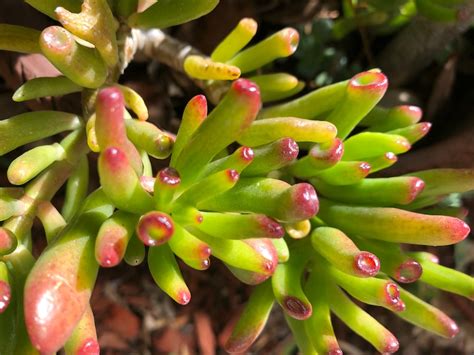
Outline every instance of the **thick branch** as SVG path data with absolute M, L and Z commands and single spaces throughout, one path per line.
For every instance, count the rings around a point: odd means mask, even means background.
M 168 35 L 162 31 L 157 29 L 147 30 L 143 30 L 133 29 L 127 43 L 127 47 L 128 63 L 132 60 L 155 60 L 168 66 L 177 71 L 184 73 L 184 62 L 187 56 L 192 55 L 198 55 L 205 56 L 200 52 L 189 44 L 180 41 Z M 193 81 L 198 87 L 202 88 L 211 102 L 217 103 L 228 89 L 228 83 L 221 81 L 216 81 L 212 82 L 193 79 Z

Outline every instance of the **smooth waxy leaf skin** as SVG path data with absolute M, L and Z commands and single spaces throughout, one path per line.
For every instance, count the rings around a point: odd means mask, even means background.
M 293 117 L 278 117 L 274 118 L 270 118 L 254 122 L 238 141 L 242 144 L 252 147 L 270 143 L 278 139 L 289 137 L 298 142 L 325 142 L 335 138 L 337 131 L 336 127 L 331 123 L 323 121 L 315 121 Z
M 374 157 L 379 156 L 388 152 L 392 152 L 396 154 L 404 153 L 410 150 L 411 146 L 408 140 L 404 137 L 399 135 L 393 134 L 374 132 L 363 132 L 348 138 L 344 143 L 345 152 L 342 160 L 361 160 Z
M 119 149 L 114 147 L 110 147 L 103 151 L 99 157 L 99 162 L 98 166 L 100 181 L 105 193 L 117 207 L 126 211 L 133 213 L 145 213 L 153 209 L 154 203 L 153 198 L 144 190 L 136 173 L 130 164 L 124 152 Z
M 376 131 L 383 132 L 401 128 L 416 124 L 420 121 L 423 113 L 420 107 L 408 105 L 401 105 L 390 108 L 376 107 L 364 117 L 360 123 L 361 126 L 369 126 L 371 131 Z
M 326 288 L 321 286 L 324 282 L 320 282 L 328 276 L 322 276 L 318 273 L 314 272 L 310 274 L 305 286 L 305 291 L 315 310 L 309 318 L 304 321 L 304 326 L 306 334 L 310 335 L 309 339 L 316 351 L 321 354 L 342 355 L 342 351 L 339 346 L 332 326 L 329 305 L 327 299 L 327 295 Z
M 159 246 L 155 246 L 150 248 L 148 255 L 148 265 L 153 278 L 159 287 L 178 303 L 184 305 L 190 302 L 191 298 L 190 292 L 181 274 L 181 272 L 175 258 L 168 245 L 163 245 Z
M 7 175 L 10 182 L 15 185 L 22 185 L 36 176 L 42 171 L 54 162 L 58 160 L 61 160 L 65 157 L 66 153 L 63 147 L 57 143 L 53 143 L 55 144 L 36 147 L 23 154 L 17 158 L 11 163 L 7 172 Z
M 328 121 L 333 123 L 337 128 L 339 138 L 346 138 L 353 129 L 360 121 L 378 102 L 384 95 L 388 85 L 388 80 L 383 73 L 369 71 L 360 73 L 350 79 L 347 86 L 345 95 L 341 102 L 332 112 L 327 118 Z
M 231 189 L 222 194 L 206 200 L 198 204 L 198 208 L 208 209 L 216 211 L 247 212 L 261 213 L 281 221 L 290 222 L 296 222 L 313 217 L 317 212 L 319 207 L 317 195 L 313 187 L 306 183 L 297 184 L 292 186 L 283 181 L 269 178 L 241 178 L 237 184 Z
M 55 8 L 55 14 L 57 18 L 65 28 L 75 35 L 93 44 L 109 67 L 113 67 L 118 61 L 118 54 L 117 47 L 116 32 L 119 26 L 117 21 L 114 17 L 108 4 L 107 0 L 83 0 L 80 14 L 73 13 L 62 7 Z
M 183 185 L 187 186 L 191 182 L 195 180 L 212 158 L 230 144 L 237 140 L 253 122 L 260 108 L 260 94 L 257 86 L 251 82 L 245 79 L 239 79 L 234 82 L 226 95 L 219 104 L 203 122 L 198 128 L 181 152 L 174 166 L 179 173 L 181 177 Z
M 279 31 L 255 45 L 244 50 L 228 61 L 228 64 L 238 67 L 244 73 L 252 71 L 261 67 L 266 64 L 271 62 L 276 59 L 286 57 L 294 53 L 298 47 L 299 39 L 299 34 L 294 28 L 286 28 Z
M 218 4 L 220 0 L 160 0 L 143 12 L 134 14 L 128 19 L 128 23 L 131 27 L 148 28 L 164 28 L 181 24 L 195 19 L 205 15 L 214 9 Z
M 380 268 L 380 262 L 376 255 L 368 252 L 359 250 L 352 240 L 341 231 L 335 228 L 327 227 L 319 227 L 314 230 L 311 235 L 311 240 L 313 248 L 336 268 L 348 274 L 360 277 L 364 277 L 375 276 L 378 272 Z
M 433 216 L 416 213 L 394 208 L 372 207 L 363 207 L 338 204 L 327 200 L 321 199 L 321 206 L 319 217 L 334 226 L 349 234 L 359 235 L 364 237 L 389 241 L 392 242 L 431 245 L 437 246 L 455 244 L 466 238 L 470 231 L 469 226 L 461 220 L 456 218 L 445 216 Z
M 274 301 L 272 292 L 271 283 L 268 281 L 255 288 L 237 324 L 236 324 L 230 337 L 226 342 L 225 347 L 228 352 L 233 353 L 240 353 L 248 349 L 256 339 L 264 328 L 273 305 Z
M 73 12 L 80 12 L 82 0 L 25 0 L 26 4 L 27 3 L 39 11 L 47 15 L 56 20 L 55 10 L 59 5 Z
M 406 306 L 405 311 L 397 313 L 398 316 L 415 325 L 446 338 L 453 338 L 459 331 L 457 324 L 443 312 L 401 288 L 400 289 L 400 294 Z
M 68 340 L 64 347 L 64 350 L 67 355 L 71 354 L 84 355 L 100 355 L 100 350 L 94 321 L 94 317 L 92 310 L 89 305 L 84 313 L 82 317 L 71 336 Z
M 136 147 L 132 144 L 128 138 L 125 124 L 124 115 L 125 104 L 123 95 L 119 89 L 115 87 L 111 87 L 100 90 L 97 96 L 96 107 L 95 129 L 97 142 L 101 151 L 113 146 L 119 148 L 126 154 L 128 161 L 135 170 L 137 174 L 141 174 L 143 170 L 141 158 Z
M 247 45 L 256 33 L 258 25 L 256 21 L 250 18 L 245 18 L 240 20 L 237 26 L 229 33 L 225 39 L 221 41 L 211 54 L 211 59 L 215 61 L 221 62 L 225 62 L 229 60 L 243 48 Z
M 105 82 L 108 73 L 106 65 L 95 48 L 89 48 L 77 43 L 73 35 L 64 28 L 57 26 L 51 26 L 42 31 L 39 42 L 42 52 L 54 66 L 73 82 L 81 86 L 88 88 L 97 88 Z
M 416 177 L 395 177 L 391 178 L 381 178 L 365 179 L 358 183 L 344 186 L 339 186 L 331 185 L 322 181 L 315 179 L 314 183 L 320 193 L 328 198 L 347 203 L 369 206 L 391 206 L 399 204 L 403 205 L 411 203 L 423 190 L 425 183 L 420 179 Z
M 82 121 L 77 115 L 69 113 L 56 111 L 36 111 L 22 114 L 0 121 L 0 155 L 7 153 L 25 144 L 39 140 L 67 130 L 74 130 L 82 126 Z M 17 134 L 17 132 L 22 132 L 22 134 Z
M 26 53 L 37 53 L 41 52 L 41 50 L 38 41 L 40 36 L 40 32 L 34 29 L 29 28 L 21 26 L 12 25 L 6 24 L 0 24 L 0 50 L 5 50 Z
M 303 320 L 309 318 L 313 311 L 312 306 L 303 289 L 302 280 L 302 275 L 311 255 L 312 250 L 309 245 L 301 244 L 290 250 L 292 257 L 285 263 L 278 265 L 272 278 L 272 286 L 276 301 L 283 309 L 286 314 L 291 317 L 299 320 Z
M 419 196 L 419 198 L 430 196 L 443 195 L 453 193 L 463 193 L 474 189 L 474 169 L 433 169 L 431 170 L 427 170 L 415 172 L 411 175 L 422 179 L 425 183 L 425 188 Z
M 213 255 L 223 261 L 227 264 L 233 267 L 269 276 L 273 274 L 278 263 L 278 256 L 275 248 L 270 239 L 256 239 L 236 240 L 217 238 L 210 236 L 196 230 L 194 234 L 210 246 Z
M 47 248 L 36 262 L 26 281 L 24 295 L 25 319 L 28 333 L 33 344 L 41 353 L 52 353 L 58 351 L 64 344 L 71 334 L 87 308 L 99 267 L 94 256 L 94 238 L 101 222 L 112 214 L 113 207 L 106 202 L 84 213 L 68 228 L 61 235 L 51 246 Z
M 267 118 L 292 116 L 307 119 L 314 119 L 318 116 L 335 108 L 343 97 L 348 81 L 343 81 L 313 91 L 299 98 L 293 100 L 289 102 L 263 109 L 259 114 L 259 118 Z
M 345 323 L 355 332 L 371 343 L 380 353 L 393 353 L 397 351 L 399 347 L 398 341 L 393 334 L 384 327 L 371 316 L 350 300 L 338 287 L 331 283 L 328 293 L 328 300 L 332 312 Z
M 195 55 L 189 55 L 185 60 L 184 65 L 184 69 L 187 74 L 191 77 L 198 79 L 205 80 L 234 80 L 240 78 L 240 68 L 222 63 L 215 62 L 210 59 L 201 56 Z
M 81 91 L 81 87 L 73 82 L 65 76 L 59 76 L 57 77 L 44 77 L 31 79 L 17 89 L 12 97 L 15 102 L 20 102 L 47 96 L 58 96 Z
M 170 165 L 174 166 L 175 163 L 185 145 L 187 144 L 190 138 L 207 116 L 208 110 L 206 97 L 203 95 L 195 95 L 187 104 L 183 113 L 181 122 L 173 148 L 173 152 Z

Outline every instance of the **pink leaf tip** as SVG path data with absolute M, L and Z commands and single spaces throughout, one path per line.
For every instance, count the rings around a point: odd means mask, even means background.
M 10 286 L 7 282 L 3 281 L 0 280 L 0 314 L 4 312 L 7 308 L 10 302 L 11 298 L 11 290 Z
M 355 261 L 355 267 L 358 273 L 362 276 L 368 277 L 375 276 L 379 272 L 380 268 L 380 262 L 377 256 L 369 252 L 363 251 L 355 257 L 354 263 Z
M 358 74 L 351 78 L 349 82 L 349 87 L 358 91 L 367 91 L 377 93 L 380 95 L 383 95 L 387 89 L 388 85 L 388 79 L 384 74 L 380 72 L 375 72 L 367 71 Z
M 146 245 L 151 246 L 155 246 L 163 244 L 169 240 L 172 236 L 174 232 L 174 225 L 172 219 L 167 214 L 155 211 L 152 211 L 142 216 L 139 221 L 137 227 L 137 234 L 140 239 Z
M 398 266 L 395 272 L 394 276 L 397 281 L 404 283 L 411 283 L 417 281 L 420 277 L 422 273 L 422 266 L 416 261 L 412 259 L 409 259 Z
M 400 296 L 400 292 L 398 287 L 395 283 L 391 282 L 388 282 L 385 286 L 384 290 L 385 298 L 387 304 L 393 311 L 397 312 L 401 312 L 405 310 L 405 305 L 403 301 L 401 300 Z
M 283 300 L 283 305 L 287 313 L 292 317 L 299 320 L 303 320 L 309 318 L 312 314 L 312 309 L 311 305 L 306 303 L 299 299 L 295 297 L 290 296 L 286 296 Z
M 273 219 L 263 215 L 259 217 L 259 222 L 262 228 L 263 229 L 264 229 L 266 233 L 266 237 L 271 238 L 282 238 L 285 233 L 283 226 L 281 226 L 278 222 Z
M 240 151 L 240 155 L 241 159 L 247 162 L 249 162 L 253 161 L 254 157 L 254 153 L 253 149 L 249 147 L 243 146 Z
M 78 350 L 76 355 L 99 355 L 100 353 L 100 347 L 98 342 L 94 339 L 86 339 L 82 345 Z
M 178 172 L 175 168 L 168 167 L 159 171 L 157 177 L 163 184 L 173 186 L 180 184 L 181 180 Z
M 281 156 L 284 161 L 291 161 L 295 159 L 298 155 L 299 151 L 299 147 L 297 143 L 291 138 L 285 138 L 280 141 L 280 152 Z
M 385 344 L 383 351 L 385 353 L 390 353 L 388 354 L 395 353 L 399 348 L 399 343 L 396 337 L 391 334 L 391 333 L 386 335 Z

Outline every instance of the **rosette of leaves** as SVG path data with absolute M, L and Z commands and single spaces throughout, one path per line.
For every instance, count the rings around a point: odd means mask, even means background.
M 328 353 L 342 353 L 331 325 L 331 312 L 383 354 L 398 351 L 399 344 L 394 335 L 354 302 L 351 297 L 367 304 L 385 307 L 411 323 L 448 339 L 459 333 L 456 323 L 445 314 L 399 286 L 417 281 L 473 299 L 474 295 L 474 281 L 472 277 L 440 265 L 436 256 L 426 252 L 407 252 L 400 244 L 439 246 L 458 243 L 468 236 L 470 229 L 464 221 L 465 209 L 452 204 L 447 195 L 474 190 L 474 171 L 470 169 L 438 169 L 414 172 L 404 176 L 381 178 L 369 175 L 395 164 L 397 156 L 408 151 L 414 143 L 427 134 L 431 126 L 429 122 L 419 122 L 423 112 L 416 106 L 399 106 L 388 109 L 376 106 L 387 89 L 388 79 L 377 69 L 358 74 L 349 80 L 318 89 L 292 101 L 262 109 L 257 120 L 240 140 L 243 145 L 259 144 L 259 133 L 265 137 L 278 135 L 276 128 L 279 122 L 287 133 L 292 126 L 302 128 L 300 134 L 290 135 L 299 143 L 301 151 L 298 159 L 272 175 L 284 176 L 288 182 L 307 180 L 316 188 L 320 203 L 318 215 L 306 221 L 287 225 L 285 239 L 289 248 L 289 261 L 278 265 L 271 279 L 257 286 L 226 345 L 229 352 L 243 352 L 250 346 L 262 330 L 274 303 L 281 305 L 301 353 L 305 354 Z M 320 143 L 309 142 L 307 121 L 318 124 L 320 117 L 337 127 L 337 136 Z
M 381 351 L 392 352 L 399 346 L 395 338 L 369 315 L 353 304 L 341 290 L 366 303 L 380 305 L 395 311 L 410 322 L 449 337 L 457 331 L 453 322 L 445 315 L 397 286 L 396 282 L 412 282 L 417 279 L 472 298 L 472 278 L 433 263 L 433 257 L 423 253 L 405 254 L 398 243 L 441 245 L 453 244 L 465 238 L 470 229 L 458 218 L 434 214 L 456 214 L 458 209 L 443 206 L 440 196 L 473 189 L 472 171 L 438 170 L 385 179 L 366 178 L 368 174 L 387 167 L 428 131 L 430 124 L 416 123 L 421 117 L 420 109 L 406 106 L 389 109 L 375 107 L 387 88 L 387 78 L 377 70 L 362 73 L 349 80 L 320 89 L 289 102 L 260 110 L 262 101 L 281 99 L 299 90 L 298 80 L 285 74 L 256 75 L 255 70 L 279 57 L 290 55 L 296 48 L 298 35 L 288 28 L 245 50 L 256 29 L 252 20 L 243 20 L 208 58 L 188 56 L 183 68 L 189 75 L 209 82 L 235 79 L 243 72 L 254 76 L 234 81 L 208 116 L 206 98 L 198 95 L 187 104 L 176 139 L 147 121 L 148 113 L 143 101 L 135 91 L 117 84 L 130 28 L 162 28 L 192 20 L 212 10 L 218 1 L 159 1 L 138 14 L 135 1 L 112 2 L 112 7 L 106 0 L 30 1 L 26 2 L 63 24 L 38 31 L 17 26 L 1 25 L 0 49 L 42 53 L 63 73 L 62 77 L 32 79 L 14 94 L 15 101 L 82 91 L 83 116 L 55 111 L 26 113 L 0 122 L 0 154 L 64 131 L 72 131 L 59 143 L 35 147 L 13 160 L 6 175 L 13 186 L 0 189 L 0 215 L 4 221 L 0 235 L 0 353 L 54 353 L 63 347 L 68 354 L 100 352 L 89 300 L 100 267 L 112 267 L 123 261 L 136 266 L 147 256 L 149 269 L 158 286 L 178 303 L 185 304 L 192 299 L 175 257 L 193 269 L 207 270 L 211 254 L 222 261 L 239 280 L 257 286 L 227 345 L 228 351 L 241 351 L 251 345 L 263 327 L 275 299 L 282 307 L 303 353 L 339 351 L 329 318 L 330 310 Z M 43 223 L 48 245 L 37 260 L 33 259 L 31 227 L 35 216 Z M 99 153 L 98 168 L 101 187 L 88 195 L 88 153 Z M 67 195 L 61 213 L 49 202 L 65 182 Z M 171 155 L 170 167 L 153 173 L 149 158 L 163 159 Z M 362 133 L 350 135 L 357 124 L 368 128 Z M 315 190 L 323 197 L 317 218 L 319 203 Z

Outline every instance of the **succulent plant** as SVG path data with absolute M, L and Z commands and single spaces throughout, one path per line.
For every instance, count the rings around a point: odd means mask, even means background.
M 138 36 L 161 36 L 162 32 L 145 32 L 190 21 L 213 10 L 218 0 L 160 0 L 142 12 L 137 12 L 137 1 L 75 0 L 27 1 L 31 6 L 62 23 L 39 31 L 14 25 L 0 25 L 0 49 L 43 54 L 64 76 L 29 80 L 16 91 L 13 100 L 22 101 L 50 95 L 82 94 L 83 114 L 36 110 L 0 121 L 0 154 L 69 130 L 60 142 L 34 147 L 13 160 L 6 174 L 13 187 L 0 188 L 0 290 L 0 354 L 54 353 L 63 348 L 67 354 L 99 354 L 99 346 L 89 299 L 100 267 L 114 267 L 123 261 L 134 266 L 147 259 L 149 271 L 159 287 L 179 304 L 187 304 L 192 299 L 176 258 L 195 270 L 208 270 L 211 256 L 221 260 L 236 278 L 255 287 L 247 305 L 228 340 L 226 351 L 244 352 L 262 332 L 274 302 L 280 305 L 302 353 L 341 353 L 331 323 L 331 312 L 380 351 L 388 354 L 398 350 L 398 339 L 347 296 L 368 304 L 386 307 L 407 321 L 447 338 L 457 334 L 457 326 L 447 315 L 400 287 L 397 283 L 421 282 L 473 299 L 473 278 L 438 264 L 435 256 L 425 252 L 407 252 L 400 243 L 437 246 L 458 243 L 470 233 L 460 207 L 447 205 L 446 195 L 474 190 L 474 170 L 435 169 L 396 177 L 368 177 L 373 173 L 390 166 L 429 131 L 430 123 L 420 122 L 422 112 L 417 106 L 377 107 L 388 86 L 388 79 L 377 69 L 365 71 L 348 80 L 317 89 L 292 100 L 261 108 L 262 103 L 286 99 L 301 91 L 304 85 L 289 73 L 255 73 L 273 60 L 291 55 L 298 45 L 298 33 L 290 27 L 246 48 L 258 29 L 253 19 L 243 19 L 208 57 L 192 50 L 180 59 L 180 69 L 199 82 L 216 105 L 209 113 L 205 95 L 197 95 L 187 103 L 176 137 L 147 122 L 148 110 L 138 92 L 116 83 Z M 37 238 L 31 232 L 35 216 L 42 222 L 48 245 L 36 261 L 31 248 Z M 98 153 L 99 188 L 89 194 L 89 155 Z M 60 212 L 50 201 L 65 183 L 65 203 Z M 169 166 L 154 173 L 150 160 L 170 157 Z

